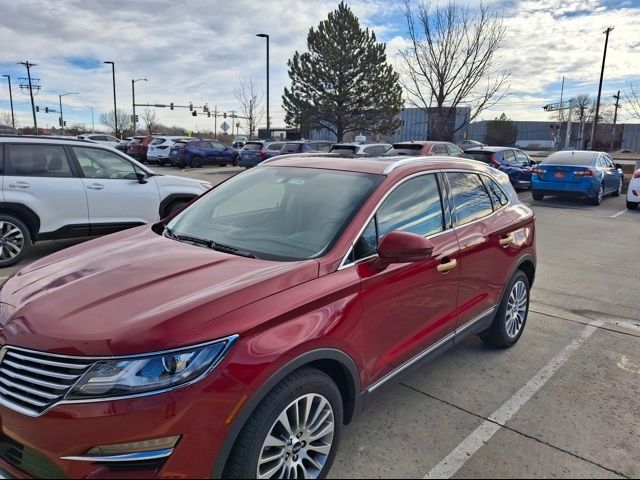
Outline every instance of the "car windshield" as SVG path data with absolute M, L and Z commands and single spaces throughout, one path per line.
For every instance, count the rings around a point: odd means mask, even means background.
M 357 146 L 351 145 L 352 146 L 344 145 L 341 145 L 337 146 L 333 146 L 330 151 L 331 153 L 346 154 L 354 154 L 357 152 L 358 148 Z
M 571 154 L 563 152 L 559 154 L 553 154 L 548 157 L 541 162 L 541 164 L 546 165 L 570 165 L 589 166 L 593 164 L 594 160 L 594 154 Z
M 322 256 L 334 243 L 364 202 L 385 178 L 379 175 L 318 169 L 291 167 L 264 167 L 250 170 L 238 175 L 214 189 L 170 221 L 167 227 L 174 236 L 181 236 L 204 240 L 236 249 L 261 259 L 281 261 L 299 261 Z
M 419 144 L 397 144 L 393 146 L 395 155 L 408 155 L 410 156 L 419 154 L 423 147 L 423 145 Z

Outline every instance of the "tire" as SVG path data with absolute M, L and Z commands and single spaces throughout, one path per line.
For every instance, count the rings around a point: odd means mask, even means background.
M 333 463 L 340 439 L 343 419 L 343 406 L 340 391 L 331 378 L 317 369 L 306 367 L 292 373 L 276 386 L 262 401 L 247 421 L 237 439 L 229 457 L 222 478 L 257 478 L 262 452 L 267 456 L 278 455 L 275 460 L 261 464 L 263 474 L 274 468 L 274 473 L 268 477 L 295 478 L 280 475 L 294 460 L 298 462 L 296 478 L 302 478 L 300 467 L 305 465 L 310 478 L 325 478 Z M 278 419 L 297 405 L 303 407 L 299 410 L 303 412 L 311 399 L 311 431 L 292 426 L 293 421 L 290 417 L 287 422 L 291 425 L 288 429 Z M 281 445 L 270 447 L 265 445 L 266 438 L 272 435 L 282 439 Z M 311 440 L 313 433 L 319 433 L 326 430 L 333 425 L 333 433 L 327 433 L 319 439 Z M 316 424 L 320 417 L 314 418 L 314 407 L 323 417 L 327 416 L 323 422 Z M 323 454 L 312 448 L 306 449 L 306 441 L 317 447 L 323 447 Z M 316 462 L 316 468 L 304 458 L 310 454 Z
M 544 198 L 544 194 L 533 191 L 532 192 L 532 198 L 537 201 L 542 201 Z
M 488 343 L 501 348 L 507 348 L 516 344 L 520 338 L 525 328 L 529 310 L 530 287 L 527 275 L 519 269 L 514 275 L 508 284 L 491 327 L 479 335 L 483 340 Z
M 636 210 L 638 207 L 638 202 L 633 202 L 627 201 L 626 204 L 627 209 L 632 210 Z
M 16 264 L 26 256 L 31 246 L 31 235 L 29 230 L 25 224 L 21 220 L 14 216 L 5 214 L 0 214 L 0 268 L 8 267 Z
M 598 192 L 594 197 L 590 197 L 589 200 L 590 203 L 595 206 L 599 206 L 601 204 L 604 197 L 604 186 L 605 185 L 601 184 Z
M 165 162 L 164 160 L 160 159 L 157 160 L 157 165 L 160 166 L 164 166 Z
M 612 194 L 613 197 L 618 197 L 622 194 L 623 186 L 623 179 L 621 179 L 617 190 L 615 190 Z
M 164 217 L 167 217 L 174 213 L 177 210 L 181 208 L 186 204 L 189 202 L 185 200 L 176 200 L 172 202 L 165 208 L 165 213 Z
M 193 157 L 191 161 L 191 167 L 194 168 L 202 168 L 203 164 L 203 161 L 201 157 Z

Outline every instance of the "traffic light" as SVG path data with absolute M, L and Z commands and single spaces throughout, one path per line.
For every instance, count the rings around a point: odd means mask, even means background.
M 35 107 L 37 113 L 38 112 L 40 111 L 40 107 L 38 106 Z
M 207 115 L 210 119 L 211 115 L 211 114 L 208 110 L 207 112 Z
M 59 126 L 63 127 L 61 126 L 63 126 L 63 122 L 62 117 L 59 117 Z
M 189 110 L 193 112 L 193 104 L 191 101 L 189 105 Z
M 64 126 L 66 127 L 67 126 L 67 122 L 65 120 L 64 122 Z
M 227 119 L 225 118 L 227 118 L 227 114 L 225 111 L 223 114 L 223 118 Z
M 174 104 L 172 101 L 170 104 L 170 109 L 173 110 L 174 110 Z
M 47 107 L 45 107 L 45 113 L 49 113 L 49 108 Z
M 139 117 L 136 113 L 135 118 L 136 123 L 139 123 Z
M 195 111 L 193 111 L 192 114 L 192 116 L 196 117 L 197 116 L 197 112 Z

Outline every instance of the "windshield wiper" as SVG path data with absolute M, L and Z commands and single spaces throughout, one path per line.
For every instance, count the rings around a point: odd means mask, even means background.
M 214 250 L 244 257 L 258 259 L 255 255 L 249 252 L 238 249 L 237 248 L 215 242 L 210 240 L 194 237 L 176 234 L 169 227 L 165 227 L 165 236 L 179 241 L 192 243 L 202 245 Z
M 225 245 L 218 243 L 212 241 L 209 245 L 211 249 L 222 252 L 240 256 L 257 259 L 255 255 L 249 252 L 241 250 L 231 246 Z

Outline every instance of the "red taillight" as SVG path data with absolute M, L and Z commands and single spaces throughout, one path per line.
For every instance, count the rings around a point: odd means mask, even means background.
M 633 178 L 635 179 L 639 179 L 640 177 L 640 170 L 637 170 L 634 174 Z
M 532 169 L 532 173 L 535 174 L 541 175 L 546 173 L 547 171 L 548 170 L 539 167 L 535 167 Z
M 261 157 L 265 157 L 267 154 L 267 152 L 265 151 L 259 151 L 257 154 L 257 156 Z
M 595 175 L 595 171 L 593 170 L 588 169 L 586 170 L 578 170 L 574 172 L 574 175 L 577 176 L 590 177 Z

